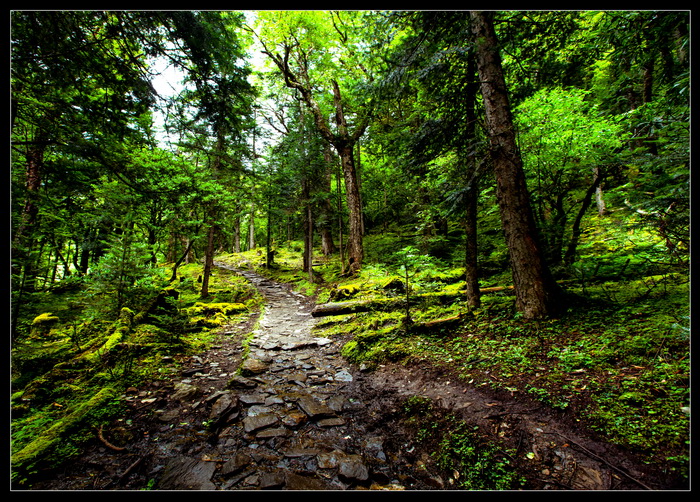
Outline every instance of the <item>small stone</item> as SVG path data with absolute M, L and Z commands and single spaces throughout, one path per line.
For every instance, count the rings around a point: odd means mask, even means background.
M 266 397 L 261 394 L 249 394 L 245 395 L 240 395 L 239 399 L 243 404 L 249 405 L 264 404 Z
M 215 421 L 222 421 L 238 406 L 238 399 L 230 393 L 227 393 L 220 396 L 214 403 L 210 412 L 209 419 Z
M 266 398 L 264 402 L 265 406 L 270 406 L 278 404 L 284 404 L 284 400 L 282 398 L 275 396 L 271 396 Z
M 310 418 L 314 419 L 331 417 L 335 417 L 335 412 L 330 408 L 324 404 L 310 396 L 305 396 L 300 398 L 297 404 L 301 410 L 305 412 Z
M 259 484 L 261 489 L 274 489 L 282 487 L 285 485 L 285 474 L 283 470 L 278 470 L 273 472 L 265 472 L 260 475 L 260 480 Z
M 338 372 L 334 375 L 334 380 L 339 381 L 352 381 L 353 379 L 352 375 L 346 370 L 342 370 Z
M 256 434 L 256 438 L 260 439 L 264 439 L 276 437 L 284 437 L 289 436 L 289 430 L 283 427 L 278 428 L 271 428 L 265 429 L 261 431 Z
M 233 458 L 229 460 L 222 466 L 220 474 L 224 476 L 229 476 L 236 473 L 240 471 L 249 465 L 252 461 L 250 456 L 242 452 L 238 452 Z
M 200 392 L 199 388 L 193 385 L 188 384 L 180 382 L 175 384 L 174 388 L 175 392 L 172 396 L 172 400 L 187 401 L 194 399 Z
M 285 457 L 292 458 L 307 457 L 319 455 L 319 450 L 314 448 L 309 448 L 295 447 L 288 450 L 282 452 Z
M 286 484 L 285 488 L 289 490 L 303 490 L 307 491 L 314 490 L 328 490 L 332 488 L 324 481 L 316 477 L 297 474 L 289 471 L 286 475 Z
M 159 414 L 158 413 L 158 417 L 159 421 L 166 423 L 171 422 L 177 419 L 179 416 L 181 412 L 179 409 L 172 409 L 174 410 L 165 411 Z
M 291 410 L 283 415 L 281 419 L 283 424 L 288 427 L 295 428 L 301 425 L 306 422 L 307 418 L 306 414 L 298 410 Z
M 341 418 L 337 417 L 327 418 L 318 420 L 317 424 L 321 427 L 332 427 L 345 425 L 345 420 Z
M 276 415 L 272 414 L 261 414 L 251 417 L 247 417 L 243 420 L 244 428 L 246 432 L 254 432 L 265 428 L 275 424 L 280 420 Z
M 230 389 L 251 389 L 257 387 L 257 382 L 241 376 L 240 375 L 236 375 L 228 381 L 227 388 Z
M 184 457 L 176 457 L 169 461 L 165 468 L 163 476 L 159 483 L 159 488 L 163 490 L 213 490 L 217 487 L 211 482 L 216 466 L 214 462 L 207 462 L 195 459 Z
M 360 455 L 348 455 L 339 460 L 339 466 L 338 475 L 346 479 L 351 480 L 366 481 L 369 476 L 369 472 Z
M 334 451 L 326 453 L 322 453 L 317 456 L 318 467 L 322 469 L 332 469 L 338 466 L 339 460 L 344 453 L 338 450 L 334 450 Z
M 248 376 L 260 374 L 264 372 L 268 369 L 268 364 L 258 359 L 250 358 L 246 359 L 241 367 L 241 374 L 244 376 Z

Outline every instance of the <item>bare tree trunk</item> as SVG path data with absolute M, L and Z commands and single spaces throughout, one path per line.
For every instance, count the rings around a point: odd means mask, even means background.
M 348 245 L 348 257 L 349 273 L 354 275 L 360 268 L 364 258 L 362 227 L 362 210 L 359 189 L 355 172 L 355 168 L 353 158 L 353 145 L 341 144 L 337 146 L 341 159 L 346 189 L 346 198 L 349 214 Z
M 478 233 L 477 226 L 477 218 L 478 210 L 477 206 L 479 191 L 479 175 L 474 156 L 470 155 L 466 160 L 468 182 L 470 186 L 465 213 L 465 279 L 467 295 L 467 301 L 470 308 L 478 309 L 481 304 L 481 294 L 479 288 L 479 280 L 477 254 L 478 253 L 477 238 Z M 476 138 L 475 130 L 476 116 L 475 103 L 479 85 L 477 79 L 471 80 L 476 77 L 477 70 L 474 58 L 470 58 L 468 65 L 468 75 L 469 81 L 466 88 L 466 136 L 466 142 L 474 142 Z
M 32 258 L 32 251 L 34 240 L 32 236 L 38 220 L 39 209 L 37 202 L 41 185 L 41 171 L 44 159 L 44 147 L 40 141 L 38 146 L 31 148 L 26 155 L 26 198 L 19 225 L 13 237 L 12 244 L 12 275 L 19 278 L 24 267 L 24 287 L 29 291 L 33 291 L 36 272 Z
M 232 249 L 234 253 L 241 253 L 241 220 L 240 215 L 236 215 L 234 219 L 233 232 L 233 249 Z
M 324 191 L 327 195 L 321 203 L 321 210 L 323 218 L 319 225 L 322 242 L 322 251 L 325 256 L 333 254 L 336 250 L 331 230 L 332 212 L 331 195 L 330 197 L 332 176 L 331 165 L 331 152 L 330 147 L 327 143 L 324 148 L 324 162 L 325 166 L 324 181 Z
M 480 307 L 481 303 L 478 278 L 477 253 L 477 192 L 475 183 L 473 191 L 467 202 L 465 222 L 465 277 L 468 306 L 475 309 Z
M 251 210 L 249 218 L 248 235 L 248 250 L 251 250 L 255 248 L 255 229 L 254 216 L 255 210 L 253 205 Z
M 213 265 L 215 230 L 215 226 L 212 222 L 208 230 L 206 251 L 205 254 L 205 260 L 203 273 L 202 284 L 200 295 L 203 299 L 209 297 L 209 279 Z
M 513 280 L 516 296 L 516 306 L 525 318 L 532 319 L 558 315 L 562 311 L 561 292 L 544 261 L 537 236 L 520 154 L 516 143 L 510 106 L 498 48 L 498 42 L 493 24 L 493 12 L 472 11 L 470 15 L 476 50 L 478 68 L 490 142 L 490 149 L 497 186 L 497 196 L 506 242 L 509 250 Z

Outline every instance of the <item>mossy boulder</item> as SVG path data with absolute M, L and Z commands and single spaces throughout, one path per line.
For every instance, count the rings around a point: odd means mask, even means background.
M 226 323 L 230 316 L 238 314 L 247 310 L 246 304 L 238 303 L 211 303 L 197 302 L 195 305 L 186 309 L 186 313 L 190 319 L 190 324 L 202 327 L 213 328 L 218 327 Z
M 31 331 L 33 335 L 46 335 L 59 323 L 60 319 L 56 316 L 49 312 L 50 313 L 43 313 L 36 317 L 32 322 Z
M 386 279 L 380 285 L 380 289 L 386 291 L 390 291 L 394 292 L 401 293 L 405 292 L 405 286 L 403 282 L 400 278 L 394 276 Z
M 347 284 L 345 285 L 339 285 L 334 288 L 330 293 L 330 301 L 341 301 L 350 298 L 354 297 L 360 290 L 360 286 L 355 284 Z

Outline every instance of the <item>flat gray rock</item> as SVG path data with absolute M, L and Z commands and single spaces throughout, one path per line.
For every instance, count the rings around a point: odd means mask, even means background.
M 166 465 L 163 476 L 158 485 L 160 490 L 215 490 L 216 486 L 212 483 L 211 479 L 215 471 L 216 467 L 215 463 L 182 456 L 178 456 L 170 460 Z

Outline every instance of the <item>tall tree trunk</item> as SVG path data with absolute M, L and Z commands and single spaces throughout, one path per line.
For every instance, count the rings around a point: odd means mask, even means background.
M 477 224 L 479 185 L 479 170 L 473 155 L 469 155 L 466 161 L 468 182 L 470 186 L 465 211 L 465 279 L 467 295 L 467 300 L 469 307 L 476 309 L 481 305 L 481 295 L 479 287 L 479 279 L 477 254 L 478 250 L 477 241 Z M 475 58 L 470 58 L 467 68 L 469 81 L 466 88 L 465 102 L 466 106 L 466 127 L 465 142 L 476 142 L 476 111 L 475 107 L 477 94 L 479 86 Z
M 348 242 L 348 259 L 349 273 L 354 274 L 358 272 L 362 264 L 364 257 L 363 239 L 362 230 L 362 211 L 360 195 L 355 171 L 355 167 L 353 159 L 353 148 L 351 144 L 339 142 L 336 146 L 340 155 L 343 171 L 346 190 L 346 199 L 348 207 L 349 217 Z
M 332 234 L 332 216 L 331 191 L 332 170 L 331 169 L 331 154 L 330 145 L 326 144 L 324 148 L 324 167 L 325 171 L 323 177 L 323 181 L 324 185 L 323 190 L 326 195 L 321 203 L 321 208 L 322 220 L 319 224 L 319 228 L 322 241 L 322 251 L 325 256 L 333 254 L 336 250 Z
M 467 297 L 467 301 L 470 308 L 478 309 L 481 304 L 478 276 L 477 253 L 477 197 L 478 191 L 476 190 L 477 184 L 473 185 L 474 190 L 467 200 L 465 223 L 465 276 Z
M 340 169 L 339 169 L 336 176 L 337 180 L 336 182 L 337 190 L 337 203 L 338 207 L 337 211 L 338 215 L 339 247 L 340 255 L 341 271 L 341 275 L 345 274 L 345 253 L 343 226 L 342 193 L 341 195 L 342 190 L 340 176 Z
M 270 268 L 274 261 L 274 251 L 272 248 L 271 236 L 272 234 L 272 199 L 271 195 L 268 199 L 267 211 L 266 240 L 266 268 Z
M 39 208 L 37 202 L 42 181 L 41 174 L 44 157 L 44 147 L 42 143 L 43 136 L 39 135 L 38 145 L 30 148 L 26 155 L 26 198 L 19 225 L 13 237 L 12 244 L 12 276 L 19 278 L 24 268 L 24 287 L 33 292 L 36 272 L 32 255 L 32 250 L 34 241 L 33 236 L 38 219 Z
M 309 282 L 314 283 L 313 262 L 313 233 L 314 225 L 311 204 L 307 204 L 306 211 L 306 226 L 307 228 L 305 244 L 305 256 L 306 270 Z
M 215 251 L 215 243 L 217 228 L 217 219 L 219 212 L 219 208 L 214 202 L 207 210 L 209 222 L 205 254 L 203 276 L 201 291 L 200 296 L 206 299 L 209 295 L 209 281 L 211 273 Z M 211 167 L 211 171 L 214 177 L 216 177 L 221 167 L 224 148 L 224 137 L 222 131 L 217 131 L 217 141 L 214 152 L 214 158 Z
M 207 298 L 209 295 L 209 281 L 213 264 L 215 233 L 215 224 L 211 223 L 208 230 L 206 247 L 204 268 L 203 272 L 202 285 L 200 294 L 201 298 Z
M 254 221 L 255 217 L 254 212 L 255 214 L 254 204 L 249 215 L 248 238 L 248 250 L 252 250 L 256 247 L 255 240 L 255 223 Z
M 239 215 L 236 215 L 234 219 L 233 236 L 233 253 L 240 253 L 241 249 L 241 219 Z
M 516 143 L 510 106 L 498 48 L 498 42 L 494 28 L 492 12 L 471 11 L 472 31 L 475 43 L 478 69 L 490 143 L 490 149 L 497 186 L 497 196 L 504 233 L 509 252 L 516 299 L 516 307 L 528 320 L 558 315 L 562 312 L 561 291 L 545 263 L 537 239 L 536 229 L 526 185 L 521 156 Z
M 581 222 L 586 212 L 591 204 L 594 193 L 596 193 L 600 185 L 602 178 L 600 168 L 596 167 L 594 171 L 594 178 L 592 183 L 586 191 L 582 204 L 573 223 L 572 232 L 572 236 L 564 256 L 564 263 L 567 265 L 571 265 L 575 260 L 576 249 L 578 244 L 581 233 Z

